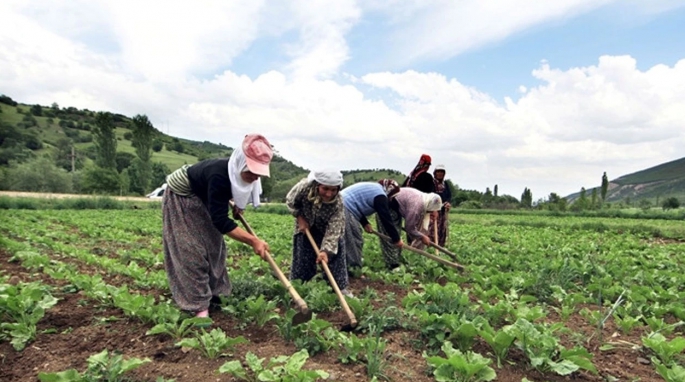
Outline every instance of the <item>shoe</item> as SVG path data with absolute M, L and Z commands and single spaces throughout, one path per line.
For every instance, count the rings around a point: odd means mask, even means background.
M 351 298 L 355 298 L 353 294 L 346 288 L 341 290 L 341 294 L 346 297 Z
M 209 310 L 207 309 L 205 310 L 203 310 L 196 313 L 195 317 L 200 318 L 204 318 L 209 317 Z

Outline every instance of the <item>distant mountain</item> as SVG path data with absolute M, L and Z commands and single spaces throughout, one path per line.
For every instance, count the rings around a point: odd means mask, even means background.
M 665 163 L 633 173 L 625 175 L 610 181 L 606 199 L 607 202 L 616 202 L 629 200 L 633 202 L 639 201 L 645 199 L 650 200 L 654 205 L 669 197 L 676 197 L 685 203 L 685 157 L 669 162 Z M 571 202 L 580 196 L 578 192 L 565 197 Z M 592 188 L 585 190 L 588 197 L 592 194 Z M 597 193 L 599 194 L 601 187 L 597 186 Z

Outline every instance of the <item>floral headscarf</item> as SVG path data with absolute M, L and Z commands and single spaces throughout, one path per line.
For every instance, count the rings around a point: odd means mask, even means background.
M 422 154 L 418 163 L 412 171 L 409 176 L 405 181 L 403 185 L 405 187 L 411 187 L 414 182 L 419 175 L 425 172 L 427 172 L 431 165 L 432 160 L 430 156 L 426 154 Z

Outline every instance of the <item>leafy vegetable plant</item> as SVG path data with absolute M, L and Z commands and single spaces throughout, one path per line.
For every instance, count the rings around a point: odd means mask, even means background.
M 175 344 L 176 346 L 192 348 L 199 350 L 207 357 L 211 359 L 214 359 L 222 355 L 225 350 L 233 350 L 236 345 L 249 342 L 244 337 L 240 336 L 233 338 L 226 336 L 226 334 L 221 328 L 216 328 L 208 333 L 203 329 L 201 331 L 195 338 L 185 338 Z
M 330 375 L 322 370 L 301 370 L 309 356 L 305 348 L 290 356 L 280 356 L 271 358 L 267 364 L 263 365 L 265 358 L 259 358 L 251 352 L 246 353 L 245 362 L 252 375 L 248 374 L 239 361 L 235 360 L 227 362 L 219 368 L 219 373 L 227 373 L 241 380 L 248 381 L 310 382 L 312 382 L 322 378 L 327 379 Z

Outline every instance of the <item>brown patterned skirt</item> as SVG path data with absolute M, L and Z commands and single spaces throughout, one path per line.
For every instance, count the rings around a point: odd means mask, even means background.
M 181 309 L 195 312 L 207 309 L 213 296 L 225 296 L 230 294 L 231 286 L 226 267 L 226 259 L 227 253 L 223 235 L 213 226 L 209 213 L 200 198 L 196 196 L 179 196 L 169 189 L 165 192 L 163 200 L 163 245 L 165 257 L 165 267 L 173 299 Z

